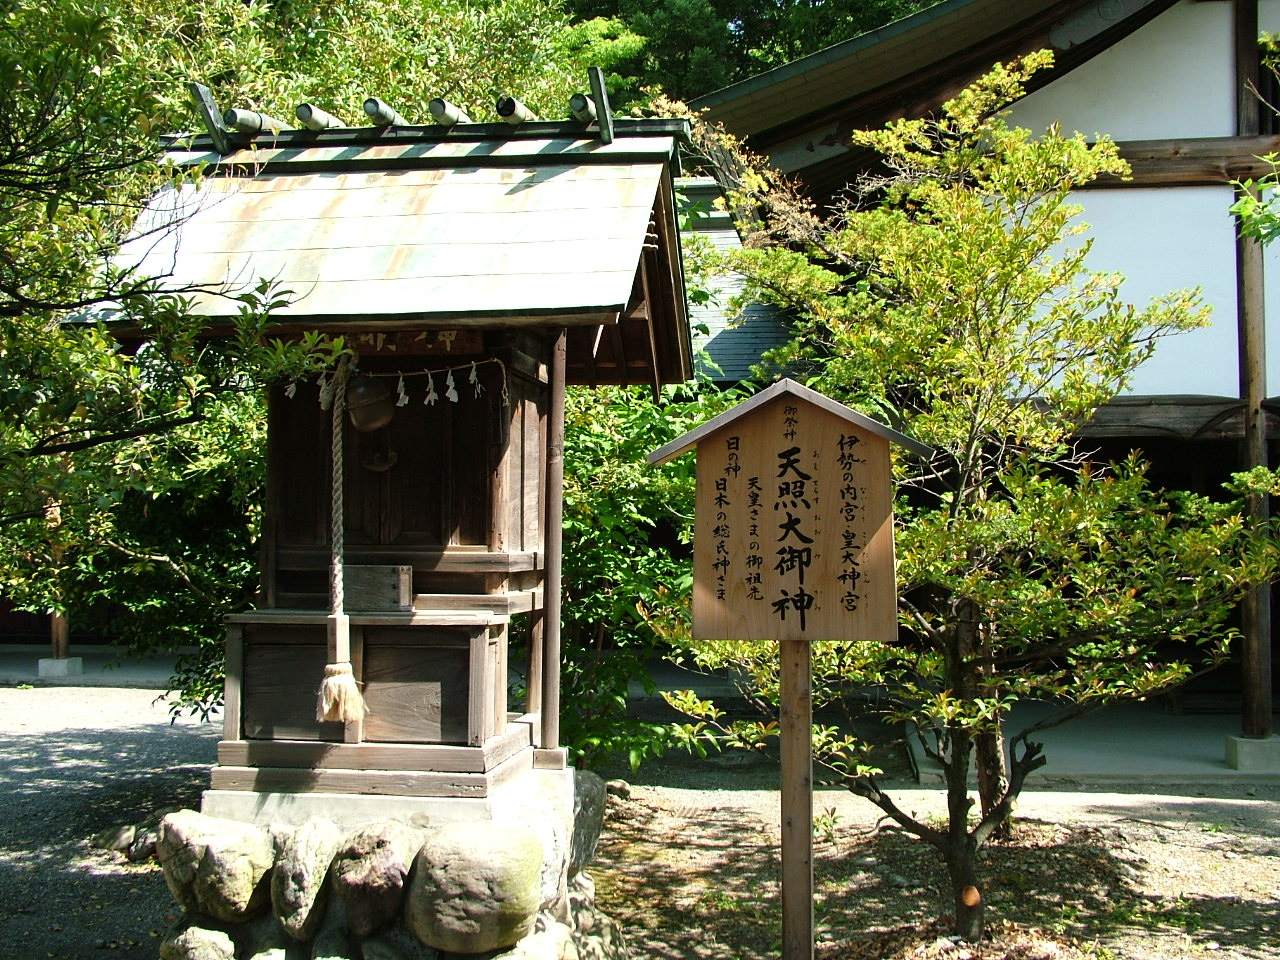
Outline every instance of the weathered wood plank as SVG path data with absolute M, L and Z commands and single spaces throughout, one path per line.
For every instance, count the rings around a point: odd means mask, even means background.
M 395 770 L 467 773 L 481 773 L 495 768 L 531 746 L 531 725 L 523 722 L 509 723 L 503 733 L 488 740 L 479 748 L 439 744 L 362 743 L 356 744 L 303 741 L 223 741 L 218 744 L 218 763 L 225 766 L 363 770 Z
M 568 756 L 567 751 L 564 747 L 544 748 L 534 750 L 533 765 L 534 769 L 557 770 L 566 769 L 568 765 Z
M 351 629 L 351 650 L 353 675 L 357 678 L 363 677 L 364 673 L 365 628 L 361 625 L 353 625 Z M 356 720 L 345 723 L 343 727 L 343 742 L 347 744 L 360 744 L 364 739 L 364 718 L 359 716 Z
M 468 667 L 466 731 L 465 741 L 475 746 L 482 742 L 490 732 L 485 721 L 485 701 L 489 677 L 487 652 L 488 640 L 487 635 L 472 637 L 468 659 Z
M 363 564 L 411 564 L 416 571 L 472 573 L 513 572 L 540 569 L 540 555 L 538 551 L 519 551 L 493 552 L 480 548 L 454 547 L 443 550 L 429 548 L 407 547 L 392 550 L 386 548 L 352 545 L 347 547 L 346 555 L 350 560 Z M 328 550 L 317 548 L 284 547 L 277 555 L 277 566 L 282 569 L 303 570 L 325 569 L 328 562 Z
M 402 611 L 411 609 L 413 605 L 412 588 L 412 567 L 408 565 L 344 565 L 344 607 L 348 613 Z
M 365 612 L 354 613 L 349 616 L 353 625 L 416 627 L 449 627 L 476 628 L 502 621 L 502 616 L 483 610 L 461 610 Z M 284 626 L 324 626 L 328 615 L 324 611 L 275 609 L 250 611 L 231 615 L 227 618 L 229 623 L 254 624 L 274 630 Z M 310 638 L 282 633 L 270 636 L 273 643 L 313 643 Z
M 225 646 L 224 717 L 224 740 L 238 740 L 243 736 L 242 723 L 242 682 L 244 669 L 243 648 L 243 627 L 235 624 L 228 625 Z
M 326 659 L 323 632 L 317 632 L 315 642 L 266 643 L 246 642 L 244 654 L 241 725 L 245 739 L 343 740 L 343 724 L 318 722 L 314 719 L 317 693 L 321 684 Z
M 503 616 L 531 611 L 541 606 L 542 590 L 513 591 L 493 594 L 416 594 L 413 599 L 413 609 L 424 613 L 469 610 L 483 610 Z
M 217 766 L 211 772 L 211 789 L 264 792 L 365 794 L 372 795 L 440 797 L 483 797 L 488 794 L 491 784 L 489 775 L 477 773 L 367 770 L 308 770 L 293 768 L 247 767 Z
M 404 743 L 468 743 L 468 716 L 469 656 L 466 648 L 415 645 L 403 646 L 380 642 L 381 638 L 366 637 L 363 694 L 369 711 L 364 722 L 365 741 Z

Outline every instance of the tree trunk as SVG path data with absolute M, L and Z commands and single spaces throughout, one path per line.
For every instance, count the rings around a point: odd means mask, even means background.
M 946 731 L 947 749 L 942 762 L 947 783 L 948 837 L 943 852 L 953 889 L 955 908 L 955 933 L 966 941 L 977 942 L 983 933 L 984 905 L 978 884 L 975 864 L 976 848 L 968 828 L 968 813 L 972 805 L 968 783 L 970 757 L 976 739 L 963 723 L 949 724 Z M 955 696 L 970 702 L 975 697 L 980 679 L 974 666 L 980 640 L 976 608 L 971 601 L 961 598 L 954 607 L 955 617 L 947 653 L 947 675 Z
M 955 923 L 954 928 L 955 935 L 970 943 L 977 943 L 981 940 L 984 930 L 985 903 L 979 886 L 975 865 L 975 852 L 971 844 L 966 843 L 958 847 L 954 846 L 947 852 L 945 859 L 953 890 Z
M 1008 787 L 1008 769 L 1005 752 L 1005 742 L 1001 728 L 993 731 L 976 734 L 974 738 L 976 772 L 982 817 L 986 818 L 999 804 Z M 990 626 L 980 630 L 979 650 L 982 661 L 988 664 L 994 663 L 994 646 Z M 1012 816 L 1006 816 L 992 835 L 1006 840 L 1012 836 Z M 985 678 L 994 668 L 988 667 L 981 671 L 982 678 L 979 682 L 979 693 L 985 696 L 990 694 Z
M 976 771 L 982 816 L 986 818 L 997 806 L 1007 790 L 1008 780 L 1004 738 L 999 732 L 977 734 L 974 738 Z M 1006 817 L 993 836 L 1006 839 L 1012 835 L 1011 819 Z

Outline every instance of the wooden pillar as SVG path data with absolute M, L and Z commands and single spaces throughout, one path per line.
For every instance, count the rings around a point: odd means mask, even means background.
M 780 687 L 781 833 L 782 878 L 782 960 L 813 960 L 812 775 L 812 715 L 810 646 L 808 640 L 788 638 L 781 641 Z
M 69 659 L 69 624 L 64 614 L 60 612 L 52 612 L 50 616 L 51 646 L 52 655 L 53 659 Z
M 560 329 L 554 345 L 550 373 L 547 437 L 547 466 L 545 512 L 546 522 L 544 552 L 545 570 L 543 648 L 543 672 L 541 722 L 543 750 L 559 748 L 562 546 L 563 534 L 564 431 L 567 352 L 567 331 Z
M 1265 416 L 1266 376 L 1264 269 L 1262 244 L 1251 237 L 1239 237 L 1236 246 L 1240 396 L 1245 402 L 1243 462 L 1246 469 L 1269 466 Z M 1244 640 L 1241 652 L 1242 734 L 1253 739 L 1272 736 L 1271 585 L 1262 585 L 1247 596 L 1243 613 Z M 1237 135 L 1254 137 L 1260 128 L 1260 102 L 1256 94 L 1259 76 L 1257 0 L 1234 0 L 1236 58 Z M 1265 524 L 1270 514 L 1266 497 L 1254 497 L 1249 502 L 1250 521 Z

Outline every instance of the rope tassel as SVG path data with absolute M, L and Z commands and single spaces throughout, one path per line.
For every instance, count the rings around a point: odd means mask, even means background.
M 331 411 L 331 468 L 332 490 L 331 523 L 331 612 L 327 622 L 327 662 L 317 700 L 316 717 L 318 721 L 350 723 L 363 718 L 367 710 L 352 668 L 350 652 L 350 622 L 344 611 L 344 585 L 343 444 L 346 384 L 349 377 L 348 363 L 345 358 L 340 364 L 334 378 Z
M 367 711 L 350 663 L 326 664 L 324 679 L 321 684 L 317 706 L 317 720 L 324 722 L 336 722 L 347 723 L 362 719 Z

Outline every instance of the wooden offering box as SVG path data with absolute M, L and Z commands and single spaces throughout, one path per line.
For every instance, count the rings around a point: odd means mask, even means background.
M 325 617 L 319 614 L 264 611 L 234 617 L 228 633 L 227 731 L 212 778 L 213 789 L 282 792 L 368 793 L 416 796 L 483 796 L 505 777 L 532 767 L 533 721 L 507 714 L 505 618 L 475 613 L 352 614 L 353 664 L 363 683 L 369 714 L 363 721 L 344 725 L 315 721 L 315 701 L 325 660 Z

